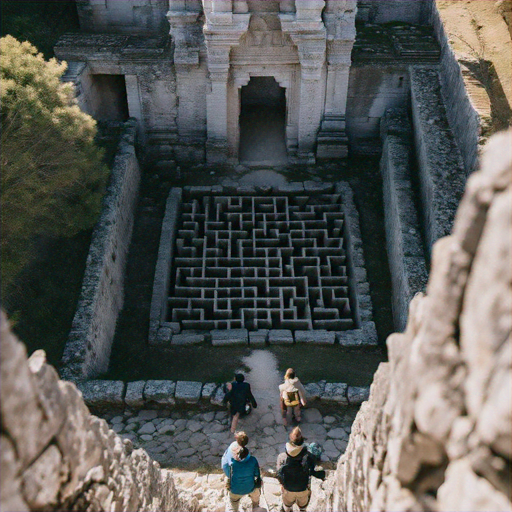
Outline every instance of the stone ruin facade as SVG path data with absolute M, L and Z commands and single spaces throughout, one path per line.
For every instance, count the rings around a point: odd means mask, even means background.
M 70 63 L 66 79 L 76 83 L 80 107 L 97 119 L 125 120 L 130 116 L 137 119 L 146 150 L 157 162 L 236 163 L 246 160 L 242 151 L 256 132 L 264 131 L 270 126 L 257 124 L 246 135 L 241 128 L 249 123 L 251 108 L 277 115 L 277 133 L 285 149 L 282 163 L 310 163 L 316 160 L 346 157 L 348 150 L 369 152 L 379 138 L 379 122 L 387 108 L 407 107 L 409 95 L 409 66 L 438 62 L 440 53 L 430 22 L 433 1 L 291 0 L 158 0 L 110 2 L 83 0 L 76 3 L 83 33 L 63 36 L 55 47 L 56 56 Z M 260 163 L 267 160 L 263 150 L 260 155 L 251 155 L 246 163 Z
M 389 363 L 381 363 L 375 377 L 369 401 L 363 404 L 354 424 L 346 453 L 321 488 L 316 485 L 311 511 L 415 510 L 420 511 L 510 511 L 512 503 L 510 486 L 512 409 L 511 377 L 512 317 L 511 235 L 512 231 L 512 158 L 509 132 L 492 139 L 481 171 L 470 178 L 452 235 L 439 241 L 434 248 L 433 267 L 426 295 L 414 298 L 406 332 L 388 337 Z M 210 476 L 173 478 L 142 450 L 132 450 L 130 441 L 123 442 L 102 420 L 90 415 L 74 383 L 60 381 L 54 369 L 46 364 L 41 350 L 27 360 L 25 348 L 11 333 L 3 314 L 1 324 L 1 455 L 0 508 L 5 511 L 50 510 L 197 511 L 203 506 L 210 511 L 222 504 L 222 483 Z M 177 489 L 188 478 L 186 493 Z
M 181 164 L 201 163 L 218 170 L 220 164 L 286 165 L 344 158 L 348 154 L 380 154 L 387 247 L 392 281 L 393 320 L 396 330 L 404 330 L 409 302 L 416 292 L 424 290 L 432 243 L 449 233 L 468 172 L 473 170 L 478 127 L 454 56 L 445 50 L 448 43 L 432 0 L 279 0 L 194 0 L 99 2 L 77 1 L 82 32 L 61 37 L 54 53 L 70 65 L 64 78 L 75 83 L 79 106 L 98 120 L 122 121 L 130 117 L 130 150 L 118 162 L 114 176 L 117 183 L 107 198 L 106 217 L 96 230 L 81 298 L 63 360 L 63 376 L 75 380 L 93 378 L 107 371 L 115 327 L 124 296 L 123 275 L 139 184 L 139 158 L 165 175 Z M 171 192 L 164 217 L 150 313 L 149 344 L 157 345 L 202 343 L 258 345 L 317 341 L 351 346 L 378 343 L 356 212 L 348 185 L 339 183 L 340 190 L 317 189 L 308 182 L 291 182 L 287 188 L 220 186 Z M 330 218 L 309 219 L 313 202 L 328 202 L 343 189 L 342 198 L 334 200 L 344 228 L 338 228 Z M 223 205 L 211 227 L 203 226 L 198 219 L 206 215 L 202 195 L 212 204 Z M 335 242 L 346 262 L 338 263 L 327 253 Z M 278 216 L 293 212 L 285 232 Z M 463 113 L 464 122 L 452 123 L 453 108 Z M 289 256 L 290 244 L 305 244 L 301 252 Z M 256 255 L 248 266 L 247 252 L 249 238 Z M 309 285 L 301 286 L 296 272 L 304 272 Z M 249 229 L 244 214 L 255 218 L 255 227 Z M 279 222 L 265 233 L 268 222 Z M 235 202 L 248 212 L 236 212 Z M 306 244 L 317 244 L 313 253 Z

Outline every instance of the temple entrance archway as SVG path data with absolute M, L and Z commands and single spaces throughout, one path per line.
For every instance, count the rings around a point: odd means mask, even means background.
M 248 165 L 283 165 L 287 164 L 286 135 L 286 99 L 285 88 L 280 86 L 273 76 L 259 76 L 250 78 L 249 82 L 240 89 L 239 142 L 239 162 Z

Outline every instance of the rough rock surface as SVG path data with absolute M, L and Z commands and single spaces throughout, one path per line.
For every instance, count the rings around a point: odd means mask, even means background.
M 0 404 L 2 431 L 1 436 L 1 467 L 0 510 L 12 512 L 24 510 L 85 511 L 161 511 L 166 510 L 197 511 L 197 501 L 181 499 L 170 472 L 161 470 L 159 464 L 151 459 L 143 449 L 134 450 L 131 442 L 120 438 L 108 426 L 106 421 L 90 414 L 84 403 L 80 392 L 72 383 L 60 381 L 55 370 L 45 362 L 44 351 L 37 351 L 27 360 L 26 349 L 10 332 L 6 318 L 2 311 L 1 326 L 1 373 Z
M 511 131 L 490 139 L 480 172 L 471 176 L 456 217 L 452 235 L 438 241 L 434 247 L 431 273 L 426 295 L 418 294 L 411 302 L 406 332 L 388 337 L 389 362 L 380 365 L 371 388 L 370 400 L 363 404 L 355 420 L 347 450 L 338 463 L 336 482 L 323 510 L 367 510 L 510 511 L 512 507 L 510 482 L 512 422 L 511 348 L 512 274 L 511 256 L 512 210 Z

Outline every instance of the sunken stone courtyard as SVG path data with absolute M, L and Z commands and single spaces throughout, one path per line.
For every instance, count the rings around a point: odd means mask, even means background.
M 75 0 L 79 30 L 61 35 L 54 47 L 56 58 L 68 64 L 61 81 L 73 84 L 78 106 L 98 122 L 101 137 L 113 145 L 110 180 L 88 250 L 80 295 L 58 370 L 47 364 L 44 349 L 29 355 L 1 312 L 2 510 L 219 512 L 228 510 L 226 480 L 219 464 L 233 438 L 229 413 L 223 400 L 234 373 L 243 373 L 258 405 L 236 427 L 249 435 L 248 448 L 262 469 L 263 485 L 258 511 L 278 512 L 283 504 L 275 465 L 293 426 L 283 421 L 279 391 L 287 368 L 294 368 L 307 393 L 300 424 L 305 439 L 323 447 L 317 465 L 327 471 L 325 482 L 312 477 L 309 512 L 407 511 L 428 512 L 511 512 L 511 378 L 511 131 L 491 134 L 511 125 L 506 64 L 496 59 L 499 49 L 483 37 L 488 30 L 510 48 L 510 0 L 157 0 Z M 452 33 L 453 17 L 469 19 L 476 39 Z M 241 511 L 252 510 L 248 496 L 241 500 Z
M 350 187 L 345 183 L 337 185 L 307 182 L 289 184 L 273 189 L 270 185 L 258 191 L 253 187 L 241 187 L 232 190 L 229 196 L 225 187 L 187 187 L 184 192 L 180 189 L 171 189 L 164 219 L 153 297 L 150 343 L 192 344 L 201 342 L 208 335 L 213 345 L 251 345 L 306 343 L 345 343 L 344 331 L 357 329 L 363 321 L 371 321 L 371 308 L 362 310 L 357 293 L 364 293 L 365 283 L 354 278 L 355 268 L 363 268 L 361 253 L 354 254 L 350 246 L 351 236 L 360 238 Z

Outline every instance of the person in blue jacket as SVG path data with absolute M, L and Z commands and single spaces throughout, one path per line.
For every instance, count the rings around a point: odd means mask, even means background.
M 244 495 L 249 495 L 252 502 L 252 510 L 256 510 L 259 505 L 261 482 L 261 478 L 259 466 L 257 459 L 251 455 L 246 447 L 239 446 L 235 448 L 232 459 L 226 461 L 223 465 L 223 470 L 228 478 L 229 486 L 229 510 L 233 512 L 238 512 L 240 501 Z
M 234 452 L 240 447 L 244 447 L 248 445 L 249 439 L 247 435 L 244 431 L 239 431 L 234 433 L 235 441 L 230 444 L 224 453 L 221 460 L 221 468 L 227 463 L 228 463 L 234 458 Z

